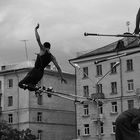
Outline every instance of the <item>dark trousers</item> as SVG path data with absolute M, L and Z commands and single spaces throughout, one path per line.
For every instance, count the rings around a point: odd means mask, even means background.
M 124 115 L 120 115 L 116 120 L 116 136 L 115 134 L 116 140 L 140 140 L 140 135 L 138 131 L 138 125 L 134 125 L 136 126 L 132 125 L 131 121 L 132 122 L 131 118 L 128 117 Z
M 25 76 L 25 78 L 18 83 L 20 84 L 18 84 L 20 88 L 23 88 L 23 84 L 27 85 L 32 88 L 33 86 L 34 88 L 39 81 L 40 81 L 43 76 L 44 72 L 45 71 L 40 69 L 34 68 Z

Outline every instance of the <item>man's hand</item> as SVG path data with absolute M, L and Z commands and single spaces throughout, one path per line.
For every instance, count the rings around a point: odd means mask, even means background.
M 35 28 L 37 30 L 39 27 L 39 22 Z
M 65 82 L 63 83 L 67 84 L 67 81 L 63 78 L 61 78 L 61 83 Z

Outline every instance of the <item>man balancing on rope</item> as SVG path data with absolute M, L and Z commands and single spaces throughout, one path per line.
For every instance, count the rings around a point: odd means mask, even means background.
M 39 53 L 37 56 L 34 67 L 33 68 L 25 77 L 24 79 L 20 81 L 18 85 L 20 86 L 18 87 L 25 89 L 23 90 L 28 89 L 30 91 L 35 91 L 39 89 L 39 87 L 37 87 L 37 83 L 40 81 L 43 76 L 44 72 L 44 68 L 51 62 L 53 62 L 53 63 L 56 67 L 59 73 L 61 78 L 61 82 L 67 83 L 67 82 L 63 77 L 61 69 L 57 62 L 55 57 L 50 53 L 50 48 L 51 46 L 49 42 L 45 42 L 44 44 L 41 43 L 39 34 L 38 33 L 37 29 L 39 28 L 39 23 L 35 28 L 35 33 L 36 39 L 40 48 L 40 52 Z
M 140 107 L 139 109 L 133 108 L 134 109 L 130 109 L 123 112 L 117 117 L 116 122 L 116 135 L 115 133 L 116 140 L 140 140 L 140 134 L 139 130 L 138 125 L 140 122 Z
M 136 16 L 136 26 L 134 32 L 135 34 L 139 34 L 140 30 L 140 7 Z

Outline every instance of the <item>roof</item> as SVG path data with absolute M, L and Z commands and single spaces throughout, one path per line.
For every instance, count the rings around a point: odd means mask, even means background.
M 14 70 L 16 70 L 26 68 L 32 68 L 34 66 L 34 62 L 32 61 L 23 61 L 25 62 L 21 62 L 17 64 L 9 64 L 1 65 L 1 71 Z
M 34 67 L 34 63 L 36 62 L 32 61 L 23 61 L 25 62 L 21 62 L 16 64 L 9 64 L 1 65 L 0 68 L 0 74 L 6 74 L 10 72 L 13 72 L 21 70 L 28 70 L 33 68 Z M 50 66 L 49 64 L 45 69 L 45 73 L 46 72 L 50 74 L 58 74 L 58 72 L 55 68 Z M 66 72 L 64 72 L 62 73 L 68 76 L 69 75 L 70 76 L 74 76 L 74 74 Z
M 115 51 L 118 41 L 114 42 L 105 46 L 102 47 L 89 52 L 75 58 L 70 60 L 70 61 L 72 60 L 76 60 L 89 57 L 93 56 L 97 56 L 98 55 L 110 53 L 115 52 Z M 120 39 L 124 42 L 125 48 L 121 50 L 124 50 L 131 49 L 135 47 L 139 47 L 139 39 L 131 37 L 126 38 Z

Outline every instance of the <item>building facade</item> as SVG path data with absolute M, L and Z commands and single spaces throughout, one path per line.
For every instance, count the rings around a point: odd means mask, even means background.
M 77 137 L 81 140 L 115 140 L 115 120 L 120 113 L 128 109 L 136 107 L 140 107 L 140 100 L 139 96 L 140 92 L 140 77 L 139 79 L 140 71 L 140 46 L 138 40 L 135 38 L 125 38 L 121 40 L 108 45 L 70 60 L 71 64 L 75 67 L 76 79 L 76 94 L 79 96 L 90 97 L 88 98 L 95 99 L 100 102 L 91 101 L 87 99 L 81 104 L 77 103 L 76 107 L 77 125 Z
M 74 102 L 66 99 L 54 96 L 48 97 L 48 95 L 44 93 L 40 96 L 36 97 L 35 92 L 31 92 L 27 90 L 20 89 L 18 86 L 18 83 L 31 69 L 33 65 L 29 62 L 25 62 L 17 65 L 1 66 L 0 77 L 1 102 L 1 110 L 0 119 L 5 120 L 15 128 L 22 130 L 27 128 L 31 129 L 33 134 L 37 136 L 38 140 L 71 140 L 75 138 L 75 106 Z M 38 83 L 46 87 L 53 87 L 54 91 L 70 94 L 75 94 L 75 85 L 74 83 L 75 79 L 75 75 L 67 73 L 63 73 L 64 76 L 68 83 L 68 84 L 61 83 L 60 77 L 57 71 L 47 68 L 44 73 L 43 79 Z

